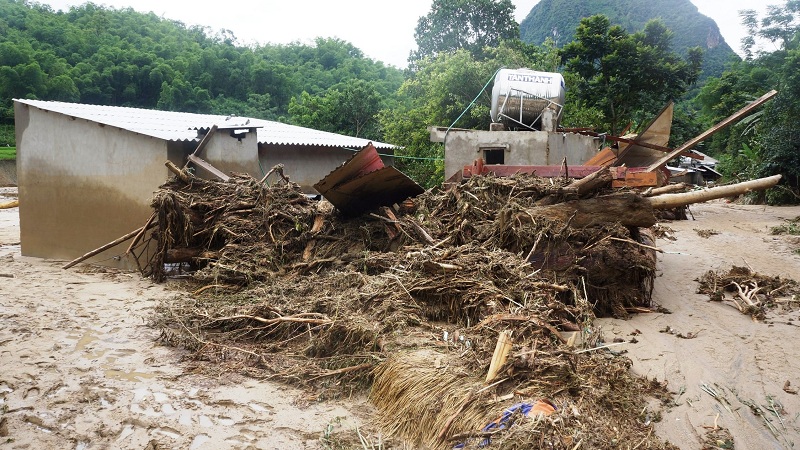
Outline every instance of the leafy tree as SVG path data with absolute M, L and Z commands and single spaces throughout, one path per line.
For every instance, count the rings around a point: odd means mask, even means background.
M 576 39 L 564 47 L 562 52 L 566 70 L 577 75 L 573 98 L 582 106 L 602 112 L 604 128 L 613 134 L 619 133 L 630 121 L 641 121 L 647 116 L 658 110 L 669 100 L 681 97 L 697 78 L 702 61 L 702 51 L 698 48 L 690 50 L 687 59 L 683 59 L 670 50 L 671 32 L 658 20 L 649 21 L 643 30 L 630 35 L 620 26 L 612 25 L 606 16 L 596 15 L 582 20 L 576 32 Z
M 513 17 L 515 7 L 510 0 L 434 0 L 429 13 L 419 19 L 415 32 L 415 38 L 418 48 L 410 54 L 409 61 L 414 64 L 427 57 L 434 57 L 441 53 L 450 52 L 463 49 L 478 57 L 484 55 L 484 48 L 498 46 L 501 41 L 519 39 L 519 27 Z
M 782 5 L 770 5 L 766 17 L 760 18 L 752 11 L 746 11 L 741 15 L 750 35 L 745 40 L 745 48 L 748 52 L 746 60 L 729 68 L 719 79 L 712 80 L 701 91 L 696 100 L 705 116 L 714 120 L 727 116 L 773 87 L 778 90 L 778 95 L 761 110 L 744 119 L 736 126 L 714 140 L 712 148 L 722 162 L 720 169 L 727 179 L 773 175 L 779 173 L 784 176 L 781 187 L 767 192 L 765 199 L 772 203 L 800 203 L 800 132 L 797 126 L 797 118 L 800 114 L 800 27 L 800 0 L 788 0 Z M 759 39 L 766 39 L 776 44 L 777 50 L 770 52 L 753 52 L 753 45 Z

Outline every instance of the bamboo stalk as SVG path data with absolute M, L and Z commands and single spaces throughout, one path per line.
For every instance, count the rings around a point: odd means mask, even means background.
M 132 238 L 137 235 L 146 228 L 143 226 L 112 241 L 73 260 L 66 264 L 62 269 L 68 269 L 81 262 L 87 259 L 113 247 Z M 149 225 L 154 227 L 154 224 Z

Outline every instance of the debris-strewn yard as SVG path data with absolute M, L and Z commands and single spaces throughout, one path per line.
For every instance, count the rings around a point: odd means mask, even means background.
M 629 361 L 610 352 L 592 324 L 595 314 L 627 317 L 630 311 L 649 310 L 655 263 L 652 236 L 644 231 L 610 223 L 579 227 L 527 212 L 541 200 L 563 197 L 568 181 L 527 176 L 500 178 L 487 176 L 356 217 L 342 217 L 324 202 L 309 201 L 294 185 L 282 183 L 266 188 L 247 176 L 224 183 L 193 179 L 188 183 L 176 179 L 159 190 L 153 203 L 159 221 L 152 238 L 158 248 L 147 271 L 158 281 L 168 276 L 161 268 L 185 261 L 194 271 L 192 291 L 160 306 L 154 319 L 164 342 L 188 349 L 211 372 L 242 372 L 304 386 L 326 398 L 368 391 L 385 431 L 416 446 L 445 448 L 483 436 L 481 429 L 514 403 L 548 401 L 556 407 L 550 419 L 524 422 L 525 432 L 493 436 L 507 448 L 548 445 L 553 448 L 573 448 L 579 441 L 592 448 L 614 447 L 614 442 L 639 440 L 649 448 L 665 448 L 651 432 L 645 396 L 669 397 L 663 385 L 629 375 Z M 509 339 L 507 350 L 498 353 L 496 342 L 505 333 Z
M 670 448 L 783 448 L 798 440 L 799 349 L 793 344 L 798 312 L 767 309 L 764 319 L 755 321 L 728 304 L 708 301 L 694 280 L 711 270 L 722 274 L 734 266 L 749 267 L 755 273 L 792 279 L 800 270 L 794 235 L 770 235 L 770 228 L 800 214 L 799 208 L 775 208 L 711 203 L 692 206 L 694 220 L 669 222 L 660 229 L 676 240 L 658 239 L 658 265 L 634 258 L 643 281 L 637 295 L 597 294 L 615 275 L 589 279 L 601 252 L 653 255 L 639 237 L 609 226 L 587 233 L 522 220 L 490 224 L 491 194 L 511 199 L 507 206 L 525 209 L 525 196 L 509 185 L 489 186 L 478 180 L 464 190 L 426 195 L 421 201 L 347 220 L 289 193 L 282 198 L 299 202 L 250 216 L 246 228 L 214 227 L 225 222 L 182 222 L 196 226 L 190 236 L 174 232 L 175 239 L 211 237 L 190 264 L 201 270 L 190 278 L 173 262 L 167 290 L 131 275 L 87 267 L 62 272 L 55 263 L 20 257 L 14 209 L 0 211 L 0 272 L 15 278 L 0 278 L 0 363 L 13 369 L 0 374 L 1 430 L 10 448 L 71 442 L 74 446 L 142 448 L 150 442 L 163 447 L 208 448 L 278 445 L 282 448 L 363 448 L 359 436 L 385 448 L 404 448 L 398 437 L 429 445 L 476 445 L 489 436 L 495 448 Z M 293 250 L 249 247 L 243 228 L 289 240 Z M 502 331 L 510 331 L 511 352 L 492 382 L 485 381 Z M 199 194 L 183 190 L 190 203 L 173 202 L 175 213 L 193 202 L 212 212 L 218 205 L 204 205 Z M 521 403 L 550 415 L 523 419 L 523 407 L 503 416 L 503 409 Z M 218 217 L 239 218 L 246 205 L 227 203 Z M 486 424 L 501 418 L 515 425 L 503 433 Z M 202 264 L 203 251 L 209 262 L 230 255 L 223 268 Z M 232 258 L 234 248 L 261 259 Z M 719 233 L 703 238 L 694 229 L 714 229 Z M 624 319 L 594 319 L 596 314 L 628 316 Z M 490 245 L 478 246 L 468 240 L 476 235 Z M 587 303 L 586 299 L 607 298 L 611 303 Z M 578 249 L 556 238 L 564 233 Z M 271 226 L 251 228 L 253 221 Z

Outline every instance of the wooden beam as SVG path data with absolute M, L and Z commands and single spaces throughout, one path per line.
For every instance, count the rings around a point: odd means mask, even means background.
M 218 127 L 215 123 L 204 136 L 198 145 L 190 156 L 199 155 L 202 150 L 206 147 L 212 136 L 216 131 L 217 131 Z M 190 158 L 188 158 L 183 168 L 187 168 Z
M 746 115 L 772 98 L 777 94 L 777 90 L 772 90 L 738 111 L 706 131 L 677 148 L 649 166 L 647 171 L 652 171 L 662 166 L 672 159 L 695 146 L 719 131 L 725 128 L 732 123 L 739 120 Z
M 206 161 L 193 154 L 188 156 L 188 160 L 195 164 L 197 166 L 205 170 L 225 182 L 229 181 L 230 177 Z

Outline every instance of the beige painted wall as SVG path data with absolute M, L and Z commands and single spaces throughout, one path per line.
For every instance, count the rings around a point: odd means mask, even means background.
M 498 131 L 452 130 L 448 133 L 445 140 L 444 132 L 436 129 L 431 129 L 431 142 L 445 142 L 445 179 L 447 179 L 483 155 L 483 149 L 492 148 L 505 148 L 505 165 L 560 165 L 566 156 L 568 165 L 580 165 L 592 157 L 598 150 L 599 142 L 596 138 L 572 133 L 551 133 L 540 131 Z
M 254 128 L 253 131 L 245 134 L 239 139 L 230 135 L 230 130 L 218 130 L 210 140 L 199 156 L 224 173 L 230 175 L 230 172 L 247 173 L 257 178 L 261 177 L 258 162 L 258 150 L 257 135 Z M 207 179 L 207 174 L 203 174 L 201 169 L 198 169 L 198 174 Z
M 261 144 L 259 148 L 260 170 L 268 171 L 277 164 L 284 164 L 284 172 L 292 181 L 300 185 L 305 193 L 316 193 L 313 185 L 322 179 L 335 169 L 353 156 L 355 152 L 335 147 L 327 147 L 323 146 L 315 147 L 284 145 L 273 145 Z M 381 157 L 385 165 L 393 165 L 395 158 L 385 156 Z M 379 149 L 379 153 L 384 154 L 391 153 L 391 150 Z
M 169 176 L 164 164 L 169 155 L 167 142 L 116 128 L 16 103 L 15 108 L 17 147 L 17 165 L 20 205 L 21 251 L 26 256 L 70 260 L 113 240 L 144 224 L 152 211 L 149 204 L 154 192 Z M 87 261 L 131 269 L 132 261 L 116 260 L 115 256 L 125 252 L 127 245 L 122 244 Z

